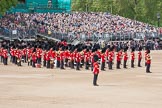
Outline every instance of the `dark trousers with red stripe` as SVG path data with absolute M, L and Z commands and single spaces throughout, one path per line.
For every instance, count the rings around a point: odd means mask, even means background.
M 102 62 L 101 65 L 101 70 L 104 71 L 105 66 L 105 62 Z
M 131 67 L 134 68 L 134 60 L 131 60 Z
M 47 65 L 46 66 L 49 70 L 50 66 L 50 60 L 47 60 Z
M 150 68 L 151 64 L 147 63 L 146 70 L 146 72 L 150 72 Z
M 46 60 L 43 61 L 43 66 L 46 67 Z
M 111 71 L 112 67 L 112 63 L 113 65 L 112 61 L 109 61 L 109 68 Z
M 59 68 L 60 68 L 60 60 L 57 60 L 57 62 L 56 67 Z
M 98 74 L 94 74 L 93 83 L 93 85 L 97 85 Z
M 76 70 L 80 70 L 80 62 L 76 62 Z
M 60 65 L 60 69 L 64 69 L 64 61 L 62 59 L 60 63 L 62 63 Z
M 1 60 L 0 58 L 1 64 L 3 61 L 3 56 L 0 56 Z
M 123 67 L 123 68 L 127 68 L 126 64 L 127 62 L 127 60 L 124 60 Z
M 71 60 L 70 65 L 71 69 L 74 69 L 74 60 Z
M 138 59 L 138 67 L 141 67 L 141 59 Z
M 6 65 L 7 65 L 8 58 L 4 58 L 3 56 L 3 64 Z
M 120 69 L 120 61 L 117 61 L 117 67 L 115 68 Z
M 89 62 L 87 60 L 85 64 L 85 69 L 88 70 L 89 70 Z

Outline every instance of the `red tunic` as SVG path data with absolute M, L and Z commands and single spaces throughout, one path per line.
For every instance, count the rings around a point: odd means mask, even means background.
M 60 54 L 60 60 L 62 61 L 64 58 L 64 51 L 61 51 Z
M 50 59 L 50 52 L 48 51 L 46 55 L 46 60 L 49 61 Z
M 32 55 L 32 61 L 35 62 L 36 62 L 37 57 L 35 51 Z
M 65 59 L 69 58 L 69 52 L 68 51 L 64 51 L 64 55 Z
M 79 59 L 84 60 L 84 52 L 81 52 L 81 58 Z
M 32 54 L 32 50 L 28 48 L 27 51 L 28 60 L 30 58 Z
M 93 65 L 94 61 L 94 57 L 95 53 L 91 53 L 91 62 Z
M 72 62 L 74 59 L 74 54 L 75 53 L 71 52 L 69 57 Z
M 8 58 L 8 52 L 5 48 L 3 51 L 3 56 L 4 58 Z
M 142 54 L 140 50 L 138 53 L 138 60 L 141 60 L 142 58 Z
M 98 58 L 101 58 L 101 52 L 99 51 L 97 51 Z
M 56 55 L 56 60 L 60 61 L 60 51 L 58 51 Z
M 120 53 L 120 58 L 122 61 L 123 55 L 122 51 L 118 52 Z
M 147 56 L 147 51 L 145 51 L 145 61 Z
M 150 54 L 147 54 L 146 56 L 146 60 L 147 64 L 151 64 L 151 61 Z
M 37 58 L 41 58 L 42 52 L 41 48 L 40 50 L 39 48 L 36 53 L 37 54 Z
M 131 60 L 134 60 L 135 59 L 135 55 L 134 52 L 131 52 Z
M 46 50 L 43 55 L 43 60 L 46 60 L 46 54 L 47 56 L 46 52 Z
M 53 51 L 51 52 L 51 56 L 53 59 L 57 56 L 56 55 L 55 51 Z
M 15 49 L 13 55 L 14 56 L 18 55 L 17 54 L 17 49 Z
M 76 62 L 80 62 L 81 58 L 81 56 L 79 52 L 76 54 Z
M 0 56 L 2 56 L 2 53 L 3 49 L 1 47 L 0 49 Z
M 27 53 L 27 49 L 25 47 L 22 51 L 22 55 L 25 56 Z
M 127 61 L 128 59 L 128 55 L 126 51 L 124 54 L 124 61 Z
M 118 52 L 116 55 L 116 59 L 117 61 L 121 61 L 122 55 L 121 57 L 121 52 Z
M 112 63 L 114 55 L 113 52 L 110 52 L 109 55 L 109 61 L 111 61 Z
M 20 59 L 21 59 L 22 55 L 21 50 L 19 50 L 17 54 L 17 58 Z
M 95 74 L 99 74 L 99 66 L 98 62 L 94 62 L 93 65 L 93 73 Z
M 109 54 L 109 50 L 107 49 L 105 53 L 106 58 L 108 58 Z
M 74 58 L 76 58 L 77 51 L 74 51 L 73 55 L 74 53 Z
M 11 48 L 10 51 L 11 56 L 15 55 L 14 54 L 14 49 Z
M 90 56 L 88 52 L 86 53 L 85 54 L 85 60 L 87 63 L 90 59 Z
M 101 62 L 105 62 L 105 54 L 103 54 L 105 53 L 101 54 Z

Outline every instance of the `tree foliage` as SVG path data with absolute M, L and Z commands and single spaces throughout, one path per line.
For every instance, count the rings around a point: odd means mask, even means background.
M 157 15 L 157 13 L 160 13 L 161 15 L 161 27 L 162 25 L 162 1 L 160 0 L 73 0 L 72 3 L 72 10 L 75 11 L 80 11 L 97 12 L 109 12 L 113 14 L 117 14 L 125 17 L 137 20 L 147 23 L 153 24 L 153 25 L 157 26 L 158 22 Z
M 0 0 L 0 15 L 4 15 L 6 11 L 12 7 L 12 6 L 16 6 L 16 5 L 18 2 L 18 0 Z

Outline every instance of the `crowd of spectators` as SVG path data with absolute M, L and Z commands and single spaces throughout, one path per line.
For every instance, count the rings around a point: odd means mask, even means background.
M 33 30 L 37 30 L 37 32 L 50 34 L 56 32 L 63 33 L 72 33 L 76 35 L 74 36 L 77 36 L 81 34 L 87 34 L 85 35 L 90 36 L 94 33 L 100 34 L 109 33 L 114 33 L 112 34 L 119 33 L 129 33 L 133 34 L 138 32 L 143 33 L 150 33 L 154 32 L 157 33 L 159 29 L 155 27 L 135 20 L 133 20 L 116 15 L 114 15 L 107 13 L 81 13 L 75 12 L 77 13 L 70 13 L 72 14 L 66 13 L 32 13 L 34 14 L 28 13 L 22 13 L 8 14 L 4 16 L 0 20 L 0 27 L 9 30 L 15 30 L 20 31 L 25 34 L 27 34 Z

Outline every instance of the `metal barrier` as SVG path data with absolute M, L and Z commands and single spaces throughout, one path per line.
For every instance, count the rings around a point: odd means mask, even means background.
M 90 41 L 97 42 L 98 40 L 113 41 L 127 41 L 132 39 L 141 40 L 153 38 L 159 37 L 159 34 L 155 32 L 145 33 L 138 32 L 134 33 L 128 33 L 130 32 L 126 33 L 101 33 L 103 34 L 95 33 L 91 34 L 81 33 L 71 33 L 73 32 L 65 33 L 60 33 L 53 31 L 52 32 L 50 35 L 48 34 L 50 36 L 54 38 L 61 39 L 59 40 L 63 39 L 67 39 L 70 40 L 77 39 L 81 41 L 92 40 Z
M 1 37 L 11 39 L 9 40 L 15 39 L 19 39 L 17 38 L 24 39 L 29 39 L 36 36 L 36 30 L 34 29 L 24 29 L 26 30 L 22 29 L 7 29 L 9 28 L 0 27 L 0 33 Z
M 71 42 L 76 39 L 80 41 L 83 41 L 90 40 L 94 42 L 98 42 L 98 40 L 111 41 L 127 41 L 132 39 L 141 40 L 153 38 L 159 37 L 161 35 L 157 32 L 138 32 L 132 33 L 132 32 L 114 33 L 84 33 L 80 33 L 70 32 L 64 33 L 56 31 L 52 31 L 39 28 L 36 29 L 31 27 L 31 28 L 22 29 L 18 29 L 14 30 L 2 27 L 0 27 L 0 35 L 2 35 L 11 39 L 21 38 L 22 39 L 30 39 L 36 36 L 37 32 L 38 33 L 48 36 L 52 38 L 55 38 L 60 40 L 65 39 L 69 42 Z

